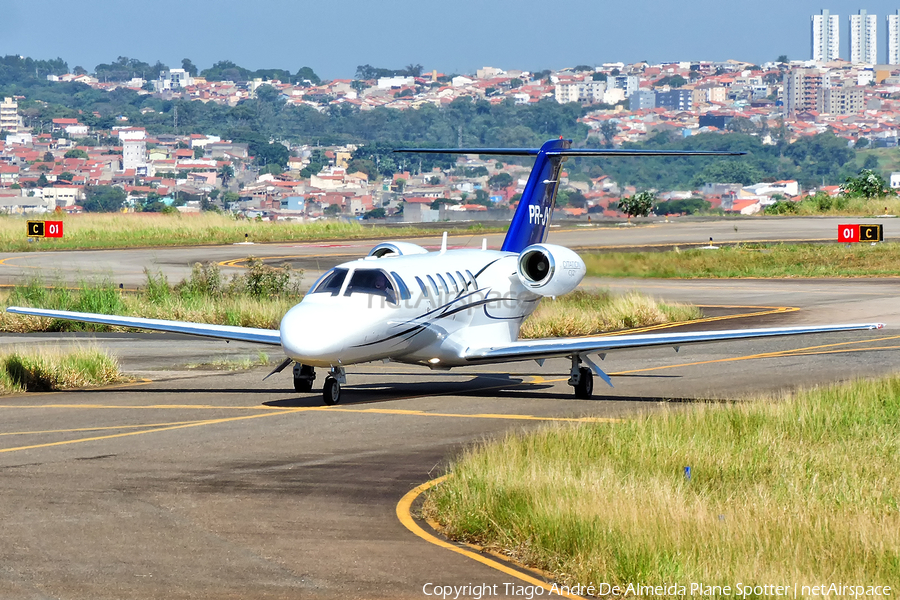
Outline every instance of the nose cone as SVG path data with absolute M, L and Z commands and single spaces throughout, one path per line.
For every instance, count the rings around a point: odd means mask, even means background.
M 280 327 L 281 342 L 286 355 L 303 364 L 315 366 L 326 366 L 338 363 L 345 345 L 345 336 L 342 330 L 342 320 L 334 307 L 305 301 L 290 309 L 281 320 Z

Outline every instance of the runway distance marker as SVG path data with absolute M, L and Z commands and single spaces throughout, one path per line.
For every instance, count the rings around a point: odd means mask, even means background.
M 879 242 L 883 241 L 883 224 L 842 224 L 838 226 L 838 241 L 842 243 L 871 242 Z
M 63 238 L 63 221 L 27 221 L 27 237 L 42 237 Z

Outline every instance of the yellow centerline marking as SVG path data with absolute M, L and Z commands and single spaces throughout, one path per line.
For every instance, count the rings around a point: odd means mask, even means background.
M 168 426 L 192 424 L 197 423 L 206 422 L 206 420 L 199 420 L 197 421 L 187 421 L 130 425 L 103 426 L 79 428 L 48 430 L 25 431 L 19 432 L 1 432 L 0 436 L 31 435 L 58 433 L 70 433 L 92 431 L 147 428 L 155 428 Z
M 413 519 L 411 512 L 412 505 L 422 493 L 446 480 L 449 475 L 445 475 L 418 486 L 403 496 L 396 506 L 396 514 L 401 523 L 410 531 L 420 538 L 439 547 L 447 549 L 508 575 L 533 585 L 539 586 L 551 593 L 557 594 L 562 597 L 580 600 L 581 597 L 554 590 L 552 585 L 471 550 L 465 549 L 445 541 L 426 531 Z
M 200 421 L 152 429 L 147 429 L 140 431 L 134 431 L 116 434 L 83 438 L 73 440 L 69 440 L 0 449 L 0 453 L 6 453 L 18 451 L 67 445 L 141 435 L 145 434 L 217 424 L 252 419 L 280 414 L 284 414 L 284 412 L 267 412 L 260 414 Z M 287 412 L 298 412 L 296 411 L 286 411 Z
M 818 349 L 859 344 L 863 344 L 896 339 L 900 339 L 900 335 L 887 337 L 830 344 L 793 349 L 754 354 L 749 355 L 677 364 L 622 371 L 608 374 L 611 376 L 683 367 L 756 359 L 794 356 L 845 352 L 869 350 L 889 349 L 895 346 L 880 348 L 844 349 L 819 352 L 813 352 Z
M 344 412 L 401 415 L 434 417 L 457 418 L 514 420 L 548 421 L 555 422 L 586 422 L 611 423 L 620 422 L 620 419 L 595 417 L 561 417 L 484 413 L 472 414 L 437 413 L 415 410 L 387 409 L 357 409 L 335 408 L 330 409 L 318 408 L 318 410 L 329 410 L 333 412 Z

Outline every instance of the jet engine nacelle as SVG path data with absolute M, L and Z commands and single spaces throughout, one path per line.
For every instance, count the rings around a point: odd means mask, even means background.
M 370 252 L 368 256 L 380 258 L 390 256 L 403 256 L 417 254 L 424 254 L 429 251 L 414 243 L 398 241 L 386 242 L 376 245 Z
M 573 291 L 578 285 L 586 273 L 586 268 L 584 262 L 576 253 L 569 249 L 561 246 L 549 244 L 535 244 L 525 248 L 520 254 L 517 265 L 517 274 L 520 281 L 528 290 L 538 295 L 555 297 Z

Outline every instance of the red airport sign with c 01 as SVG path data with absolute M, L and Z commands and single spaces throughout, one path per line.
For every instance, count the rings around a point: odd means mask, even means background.
M 63 238 L 63 221 L 27 221 L 27 237 L 46 237 Z
M 880 224 L 843 224 L 838 226 L 838 241 L 844 243 L 867 242 L 878 242 L 883 241 L 883 226 Z

